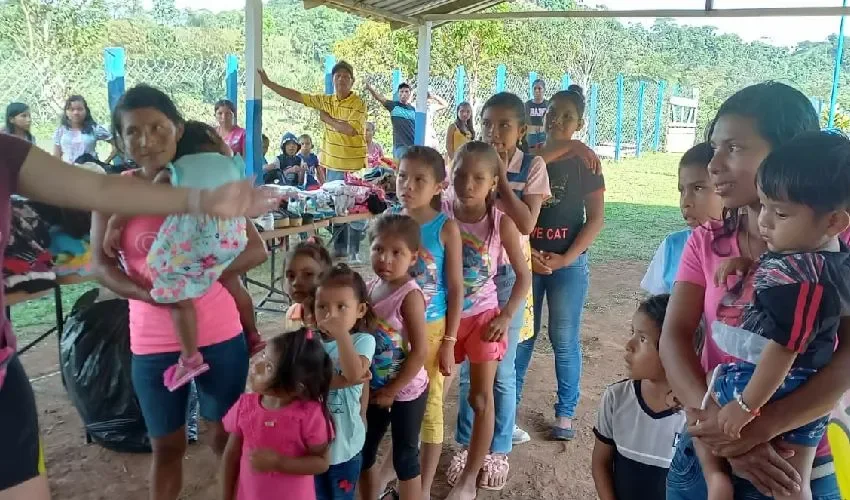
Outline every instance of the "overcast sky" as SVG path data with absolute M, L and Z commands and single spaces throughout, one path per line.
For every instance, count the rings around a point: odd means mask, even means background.
M 783 17 L 764 18 L 755 23 L 752 19 L 683 19 L 679 21 L 685 24 L 717 26 L 720 31 L 735 33 L 747 40 L 760 40 L 779 45 L 793 45 L 800 41 L 807 40 L 822 41 L 829 35 L 838 31 L 839 18 L 826 17 L 793 18 Z M 704 8 L 704 0 L 583 0 L 586 5 L 603 5 L 613 10 L 668 8 Z M 720 8 L 837 6 L 841 6 L 841 0 L 715 0 L 715 7 Z M 215 11 L 244 8 L 244 0 L 176 0 L 177 7 L 199 9 L 203 8 Z M 652 24 L 652 20 L 641 19 L 625 20 Z M 850 23 L 846 30 L 850 34 Z M 150 5 L 150 0 L 144 2 Z

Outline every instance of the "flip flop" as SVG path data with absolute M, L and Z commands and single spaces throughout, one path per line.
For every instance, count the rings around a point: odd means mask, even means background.
M 164 384 L 169 391 L 173 392 L 190 382 L 194 378 L 206 372 L 210 369 L 209 365 L 205 363 L 190 367 L 183 365 L 182 360 L 177 364 L 170 366 L 164 373 L 163 378 Z
M 378 500 L 400 500 L 400 494 L 393 485 L 388 485 L 384 491 L 384 492 L 379 495 Z

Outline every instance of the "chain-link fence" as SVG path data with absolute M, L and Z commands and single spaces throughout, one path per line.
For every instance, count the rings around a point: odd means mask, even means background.
M 604 156 L 628 156 L 636 153 L 638 140 L 642 152 L 664 147 L 664 134 L 669 112 L 668 101 L 672 91 L 685 92 L 678 89 L 668 90 L 658 107 L 658 83 L 624 77 L 621 85 L 617 80 L 594 82 L 585 91 L 587 103 L 584 126 L 578 137 L 597 149 Z M 41 143 L 48 145 L 61 115 L 64 99 L 74 93 L 86 96 L 96 121 L 109 123 L 104 62 L 66 58 L 33 63 L 14 58 L 0 60 L 0 99 L 6 102 L 17 100 L 31 104 L 35 133 Z M 226 96 L 225 53 L 215 57 L 200 58 L 156 57 L 128 57 L 126 61 L 126 87 L 145 82 L 171 95 L 186 118 L 212 122 L 214 118 L 213 103 Z M 431 76 L 429 93 L 440 98 L 429 102 L 430 112 L 426 142 L 441 150 L 445 150 L 445 132 L 455 119 L 458 96 L 472 104 L 476 119 L 486 99 L 498 90 L 513 92 L 524 100 L 531 98 L 532 77 L 546 81 L 547 96 L 562 88 L 566 78 L 555 75 L 518 75 L 505 72 L 501 78 L 497 75 L 467 75 L 461 89 L 455 77 Z M 281 99 L 266 89 L 263 98 L 263 131 L 270 139 L 270 157 L 278 154 L 280 139 L 285 132 L 310 133 L 319 147 L 321 126 L 317 115 L 304 107 Z M 389 73 L 373 74 L 362 74 L 355 89 L 367 102 L 369 120 L 376 125 L 375 140 L 389 152 L 392 144 L 392 129 L 388 112 L 365 91 L 364 82 L 368 82 L 387 98 L 392 100 L 395 89 L 393 75 Z M 323 74 L 316 68 L 295 69 L 272 54 L 263 63 L 270 77 L 282 85 L 319 93 L 324 90 Z M 245 65 L 240 61 L 237 109 L 244 109 Z M 401 80 L 416 89 L 415 75 L 402 75 Z M 27 72 L 20 70 L 25 64 L 30 68 Z
M 84 96 L 96 121 L 108 127 L 109 119 L 104 67 L 102 62 L 70 57 L 46 57 L 33 60 L 14 56 L 0 58 L 0 102 L 4 108 L 9 102 L 22 102 L 30 106 L 33 123 L 31 131 L 40 145 L 48 150 L 52 148 L 52 138 L 62 115 L 65 101 L 69 96 L 77 94 Z
M 648 151 L 664 150 L 667 127 L 671 119 L 671 97 L 698 97 L 697 90 L 626 76 L 608 80 L 585 82 L 586 109 L 583 128 L 577 137 L 595 148 L 604 157 L 626 157 Z M 66 55 L 33 61 L 16 56 L 0 59 L 0 102 L 22 101 L 32 106 L 33 131 L 41 145 L 49 150 L 66 97 L 78 93 L 86 97 L 96 122 L 108 125 L 109 117 L 104 61 Z M 187 118 L 214 122 L 213 104 L 227 95 L 225 54 L 202 57 L 180 57 L 176 55 L 156 57 L 128 55 L 125 65 L 127 87 L 146 82 L 167 92 Z M 457 100 L 469 101 L 473 106 L 477 129 L 482 106 L 488 97 L 500 90 L 512 92 L 524 100 L 531 98 L 533 78 L 542 79 L 546 84 L 546 95 L 551 95 L 569 82 L 567 75 L 513 74 L 501 70 L 494 74 L 465 74 L 462 86 L 455 76 L 432 76 L 429 83 L 429 92 L 444 101 L 445 107 L 431 99 L 426 141 L 441 151 L 445 150 L 445 133 L 455 119 Z M 265 88 L 263 95 L 263 131 L 270 139 L 269 159 L 279 153 L 280 138 L 286 132 L 311 134 L 317 147 L 321 147 L 321 125 L 317 114 L 300 105 L 286 101 Z M 392 129 L 389 113 L 366 92 L 364 84 L 368 82 L 388 99 L 392 99 L 398 80 L 390 73 L 359 72 L 355 89 L 367 103 L 369 120 L 376 125 L 375 139 L 389 154 L 392 144 Z M 270 77 L 281 84 L 309 92 L 323 93 L 324 77 L 318 65 L 292 66 L 283 55 L 268 54 L 263 63 Z M 238 121 L 244 122 L 245 82 L 244 62 L 240 56 L 238 82 Z M 705 123 L 694 123 L 694 136 L 697 141 L 704 137 Z M 415 75 L 401 75 L 400 81 L 409 83 L 416 90 Z
M 144 83 L 160 89 L 170 96 L 186 119 L 210 122 L 214 119 L 214 103 L 226 96 L 226 87 L 224 55 L 219 58 L 193 58 L 177 59 L 128 57 L 126 61 L 126 87 L 130 88 L 137 84 Z

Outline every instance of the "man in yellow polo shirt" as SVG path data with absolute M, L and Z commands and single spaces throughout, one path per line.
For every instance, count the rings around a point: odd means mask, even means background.
M 327 169 L 327 181 L 342 180 L 346 172 L 357 172 L 366 166 L 367 147 L 364 134 L 367 115 L 367 109 L 364 101 L 351 91 L 355 80 L 353 68 L 347 62 L 341 61 L 333 67 L 332 72 L 335 93 L 331 95 L 309 95 L 280 85 L 270 80 L 263 70 L 258 71 L 263 84 L 282 97 L 318 110 L 324 126 L 323 142 L 320 154 L 320 164 Z

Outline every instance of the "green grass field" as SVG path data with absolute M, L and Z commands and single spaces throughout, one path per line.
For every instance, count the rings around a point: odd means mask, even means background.
M 663 154 L 650 154 L 637 159 L 626 159 L 618 163 L 605 162 L 603 168 L 606 180 L 606 222 L 604 230 L 592 248 L 591 257 L 597 269 L 613 261 L 648 261 L 665 235 L 673 231 L 684 227 L 678 207 L 677 178 L 677 155 Z M 41 299 L 13 306 L 11 312 L 13 323 L 17 332 L 22 338 L 22 342 L 53 326 L 55 313 L 53 295 Z M 67 314 L 80 295 L 95 285 L 89 284 L 63 287 L 63 307 Z M 253 271 L 250 275 L 265 281 L 268 275 L 268 264 Z

